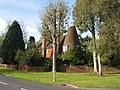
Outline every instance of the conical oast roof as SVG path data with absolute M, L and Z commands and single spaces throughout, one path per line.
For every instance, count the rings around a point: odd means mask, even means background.
M 70 49 L 74 49 L 78 46 L 76 45 L 79 45 L 79 41 L 77 32 L 75 26 L 70 26 L 68 29 L 68 30 L 64 43 L 63 47 L 64 46 L 70 47 L 68 48 Z

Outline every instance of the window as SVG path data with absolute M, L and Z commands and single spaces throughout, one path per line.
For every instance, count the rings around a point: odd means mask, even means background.
M 68 46 L 63 46 L 63 52 L 66 52 L 68 48 Z
M 47 55 L 49 53 L 49 49 L 47 49 L 46 52 Z

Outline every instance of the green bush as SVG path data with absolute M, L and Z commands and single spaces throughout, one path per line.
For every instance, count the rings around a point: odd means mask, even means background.
M 39 51 L 34 48 L 30 49 L 26 50 L 25 54 L 26 52 L 26 57 L 25 57 L 27 61 L 27 65 L 30 66 L 41 66 L 42 64 L 42 60 L 44 59 L 42 55 L 38 52 Z
M 83 52 L 82 52 L 81 48 L 77 48 L 73 50 L 71 49 L 66 52 L 65 51 L 65 55 L 64 53 L 61 57 L 63 61 L 63 64 L 67 66 L 68 65 L 69 66 L 70 65 L 74 66 L 75 65 L 84 65 L 85 64 L 84 60 L 85 61 L 83 56 Z
M 45 72 L 46 71 L 52 71 L 52 58 L 44 58 L 42 61 L 42 66 Z
M 44 58 L 43 57 L 37 50 L 33 49 L 29 49 L 29 50 L 24 51 L 26 52 L 19 50 L 18 51 L 15 57 L 15 60 L 18 65 L 22 65 L 35 66 L 42 66 L 42 61 Z
M 85 50 L 80 47 L 79 47 L 75 49 L 74 50 L 70 49 L 66 52 L 60 56 L 59 56 L 62 60 L 62 64 L 65 66 L 69 66 L 70 65 L 74 66 L 81 65 L 92 65 L 93 64 L 92 57 L 92 53 L 89 52 Z
M 18 50 L 16 54 L 15 59 L 17 65 L 25 65 L 29 62 L 26 60 L 26 55 L 25 51 L 19 50 Z
M 42 60 L 41 64 L 42 62 L 42 66 L 44 70 L 45 71 L 52 71 L 52 69 L 53 61 L 52 63 L 53 59 L 51 58 L 46 58 L 42 59 Z M 57 71 L 57 67 L 63 64 L 63 61 L 58 57 L 56 60 L 56 69 Z
M 3 59 L 1 57 L 0 59 L 0 64 L 2 64 L 3 63 Z
M 108 63 L 107 64 L 111 66 L 119 66 L 120 64 L 120 56 L 115 55 L 111 55 L 111 56 Z

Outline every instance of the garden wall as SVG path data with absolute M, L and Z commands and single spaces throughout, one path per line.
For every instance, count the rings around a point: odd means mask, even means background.
M 41 72 L 43 71 L 42 67 L 36 67 L 32 66 L 30 67 L 25 65 L 21 66 L 18 66 L 18 67 L 15 65 L 10 65 L 4 64 L 0 64 L 0 68 L 3 68 L 13 70 L 17 70 L 24 71 L 28 71 Z
M 93 67 L 91 66 L 65 66 L 67 67 L 62 66 L 58 66 L 58 71 L 61 72 L 75 73 L 92 73 L 93 71 Z M 120 66 L 114 67 L 106 66 L 104 66 L 102 67 L 103 73 L 120 73 Z
M 67 67 L 63 66 L 58 66 L 57 71 L 60 72 L 75 73 L 92 73 L 93 71 L 93 67 L 91 66 L 65 66 Z M 10 69 L 11 70 L 16 70 L 17 69 L 23 71 L 28 71 L 41 72 L 45 70 L 41 67 L 36 67 L 30 66 L 32 67 L 26 66 L 18 66 L 18 69 L 16 65 L 10 65 L 4 64 L 0 64 L 0 68 Z M 114 67 L 107 66 L 103 66 L 102 69 L 103 69 L 103 73 L 120 73 L 120 66 Z

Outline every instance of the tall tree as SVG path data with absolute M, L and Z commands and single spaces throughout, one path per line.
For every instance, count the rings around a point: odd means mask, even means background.
M 14 21 L 10 27 L 9 27 L 4 40 L 3 39 L 2 49 L 2 53 L 3 63 L 10 64 L 15 64 L 16 63 L 14 59 L 17 51 L 19 50 L 17 49 L 21 50 L 25 50 L 25 45 L 23 40 L 23 36 L 21 28 L 18 22 L 16 21 Z
M 75 25 L 77 26 L 81 33 L 82 33 L 89 30 L 92 34 L 93 49 L 93 57 L 94 67 L 94 71 L 95 73 L 98 72 L 97 69 L 96 52 L 96 39 L 95 34 L 96 36 L 95 25 L 95 16 L 97 15 L 97 11 L 98 13 L 100 6 L 99 8 L 98 1 L 100 0 L 77 0 L 74 8 L 74 13 L 73 11 L 74 15 Z
M 57 2 L 55 3 L 49 3 L 47 7 L 45 8 L 44 13 L 41 19 L 42 23 L 42 34 L 46 40 L 47 40 L 53 43 L 53 73 L 54 71 L 53 77 L 53 81 L 57 80 L 56 79 L 56 74 L 55 76 L 56 68 L 56 64 L 55 66 L 56 62 L 57 48 L 57 43 L 59 47 L 60 39 L 60 33 L 61 33 L 63 29 L 62 29 L 64 25 L 64 22 L 67 16 L 67 13 L 68 9 L 66 4 L 64 0 L 57 0 Z
M 103 45 L 103 41 L 99 41 L 99 43 L 95 43 L 97 42 L 96 39 L 95 35 L 101 32 L 102 27 L 105 26 L 107 29 L 105 31 L 110 34 L 112 34 L 111 30 L 112 31 L 113 31 L 115 35 L 115 27 L 114 30 L 112 27 L 116 26 L 117 23 L 118 25 L 120 20 L 119 15 L 119 2 L 116 0 L 77 0 L 74 8 L 74 14 L 75 24 L 81 32 L 83 32 L 87 30 L 88 30 L 92 33 L 93 43 L 93 54 L 94 68 L 94 72 L 97 72 L 97 64 L 96 57 L 97 57 L 99 68 L 100 68 L 101 63 L 100 62 L 102 50 L 101 52 L 100 48 L 101 49 L 98 44 Z M 102 48 L 106 49 L 105 48 L 104 45 Z M 101 70 L 99 69 L 99 72 L 101 72 Z M 114 38 L 110 38 L 108 39 L 112 39 Z M 99 47 L 99 51 L 97 48 Z M 112 29 L 110 29 L 111 27 Z M 112 43 L 108 43 L 110 44 Z M 111 46 L 113 45 L 109 45 Z M 96 24 L 97 23 L 99 24 Z M 97 30 L 97 33 L 96 32 Z
M 0 59 L 1 57 L 1 52 L 2 48 L 3 36 L 0 36 Z
M 38 54 L 37 48 L 36 50 L 35 40 L 34 36 L 30 36 L 27 44 L 26 54 L 26 58 L 28 62 L 29 60 L 28 65 L 33 66 L 39 66 L 40 62 L 37 57 L 38 57 L 37 53 Z
M 29 49 L 36 48 L 35 42 L 35 38 L 32 36 L 30 36 L 29 39 L 27 46 L 27 49 L 31 48 Z
M 58 36 L 57 41 L 57 52 L 60 53 L 60 37 L 65 31 L 64 32 L 65 26 L 66 25 L 63 25 L 68 23 L 68 21 L 67 21 L 69 17 L 66 17 L 68 12 L 68 8 L 66 4 L 63 0 L 58 0 L 56 4 L 57 8 L 57 24 L 58 22 L 57 27 Z
M 118 0 L 103 0 L 101 4 L 102 7 L 101 10 L 102 13 L 101 14 L 98 18 L 98 28 L 99 34 L 98 49 L 99 47 L 97 57 L 98 57 L 99 73 L 99 75 L 103 73 L 102 72 L 100 65 L 101 64 L 100 61 L 102 61 L 106 62 L 106 61 L 110 62 L 109 57 L 111 57 L 112 54 L 116 52 L 117 47 L 120 47 L 120 46 L 119 42 L 120 44 L 119 38 L 116 37 L 119 37 L 120 33 L 120 25 L 119 27 L 120 21 L 120 9 L 119 11 L 120 7 L 120 2 L 119 4 Z M 115 53 L 114 56 L 116 56 Z

